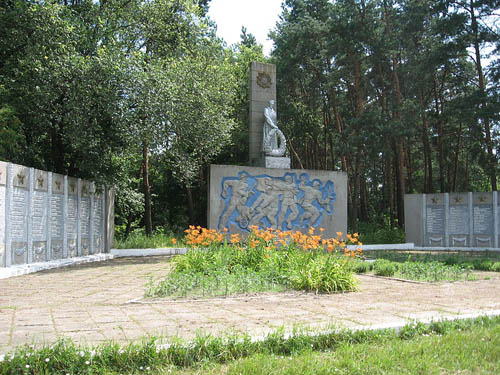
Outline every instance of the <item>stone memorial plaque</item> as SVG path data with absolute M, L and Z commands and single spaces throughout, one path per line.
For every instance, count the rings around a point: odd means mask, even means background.
M 6 196 L 7 190 L 6 186 L 7 182 L 7 168 L 8 164 L 6 162 L 0 161 L 0 268 L 4 266 L 5 258 L 5 241 L 6 219 Z
M 34 241 L 47 241 L 46 235 L 48 212 L 48 196 L 46 192 L 42 191 L 35 190 L 32 195 L 32 236 Z
M 485 205 L 478 205 L 473 207 L 473 222 L 474 234 L 483 235 L 493 235 L 493 207 Z
M 59 194 L 55 194 L 51 196 L 51 221 L 50 234 L 53 239 L 62 239 L 64 234 L 63 229 L 64 211 L 63 213 L 64 196 Z
M 29 196 L 29 191 L 23 188 L 14 187 L 12 193 L 10 204 L 9 223 L 10 221 L 10 239 L 14 241 L 27 241 L 28 212 Z
M 432 246 L 445 246 L 445 241 L 446 219 L 445 196 L 442 194 L 430 194 L 426 196 L 426 215 L 425 217 L 427 237 L 426 244 Z
M 104 243 L 103 239 L 104 233 L 103 234 L 104 226 L 103 198 L 102 194 L 98 193 L 94 195 L 93 208 L 93 216 L 94 250 L 95 253 L 102 253 L 104 249 L 103 248 Z
M 68 185 L 67 210 L 67 217 L 65 222 L 66 228 L 66 232 L 68 251 L 68 257 L 73 257 L 77 256 L 77 249 L 78 227 L 78 199 L 76 187 L 74 191 L 70 194 L 71 188 L 70 189 L 71 183 L 70 181 Z
M 12 165 L 12 180 L 13 187 L 10 196 L 8 219 L 9 221 L 9 236 L 11 243 L 11 263 L 14 265 L 24 264 L 28 262 L 28 230 L 29 186 L 29 169 L 25 167 L 17 165 Z
M 427 221 L 427 232 L 435 234 L 445 234 L 445 210 L 444 206 L 428 206 L 426 209 L 427 213 L 426 217 Z
M 449 228 L 450 234 L 464 234 L 464 235 L 469 233 L 469 211 L 468 206 L 460 205 L 450 206 L 449 217 Z
M 78 200 L 76 196 L 68 196 L 68 203 L 67 201 L 68 209 L 68 216 L 67 221 L 68 235 L 77 237 L 77 230 L 78 208 Z
M 81 249 L 80 256 L 86 256 L 90 254 L 90 212 L 91 208 L 90 203 L 90 183 L 87 181 L 81 181 L 81 185 L 80 216 L 80 228 L 81 241 L 80 243 Z
M 81 199 L 80 206 L 80 233 L 82 237 L 88 237 L 90 233 L 90 200 L 91 199 L 82 197 Z
M 6 200 L 6 186 L 2 185 L 0 185 L 0 268 L 3 267 L 4 263 L 5 248 L 4 243 L 5 245 L 5 212 L 6 208 L 5 204 Z

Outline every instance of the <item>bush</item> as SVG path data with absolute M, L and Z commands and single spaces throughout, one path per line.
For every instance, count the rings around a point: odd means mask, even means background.
M 394 276 L 397 270 L 397 263 L 393 262 L 383 259 L 377 259 L 374 264 L 374 270 L 376 275 L 389 277 Z
M 477 259 L 479 260 L 474 260 L 473 264 L 473 268 L 477 270 L 485 271 L 489 271 L 493 265 L 493 262 L 490 260 L 485 260 Z
M 384 225 L 373 223 L 358 223 L 357 229 L 359 230 L 360 234 L 360 241 L 365 244 L 382 244 L 405 243 L 405 232 L 400 228 L 391 228 L 390 225 Z
M 496 272 L 500 272 L 500 262 L 496 262 L 494 263 L 493 263 L 490 269 L 492 271 Z
M 361 260 L 355 259 L 350 261 L 350 269 L 354 272 L 358 274 L 362 274 L 372 270 L 374 264 L 369 262 Z

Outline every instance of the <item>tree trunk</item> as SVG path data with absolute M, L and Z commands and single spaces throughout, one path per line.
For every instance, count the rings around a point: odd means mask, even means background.
M 431 148 L 429 140 L 429 135 L 427 122 L 427 118 L 425 109 L 423 89 L 421 89 L 419 97 L 420 107 L 422 118 L 422 136 L 424 155 L 424 187 L 423 189 L 424 193 L 433 193 L 433 182 L 432 161 Z
M 460 122 L 459 133 L 458 133 L 456 150 L 455 152 L 455 156 L 454 171 L 453 176 L 452 187 L 451 191 L 455 192 L 456 190 L 457 192 L 457 178 L 458 172 L 459 158 L 462 134 L 462 122 Z
M 188 207 L 189 223 L 190 225 L 194 225 L 195 223 L 194 205 L 192 193 L 192 188 L 188 186 L 186 186 L 187 195 L 188 203 Z
M 475 62 L 479 83 L 479 89 L 482 96 L 481 102 L 481 106 L 483 110 L 483 114 L 487 106 L 485 98 L 485 87 L 484 76 L 482 68 L 480 48 L 478 25 L 474 7 L 474 0 L 470 0 L 470 5 L 471 23 L 474 39 Z M 490 121 L 486 114 L 483 119 L 485 134 L 485 140 L 487 148 L 489 169 L 492 189 L 493 191 L 497 191 L 496 170 L 495 172 L 496 167 L 495 156 L 493 152 L 493 147 L 491 135 Z
M 436 83 L 436 79 L 434 79 L 434 95 L 435 107 L 437 118 L 438 147 L 439 158 L 440 186 L 440 192 L 442 193 L 446 192 L 445 183 L 445 163 L 443 142 L 444 134 L 443 128 L 442 119 L 440 114 L 441 112 L 439 104 L 439 95 Z
M 144 216 L 145 229 L 147 237 L 152 235 L 152 223 L 151 200 L 151 193 L 149 181 L 149 151 L 148 144 L 145 140 L 143 143 L 143 169 L 142 167 L 143 175 L 143 182 L 144 194 L 145 201 L 144 203 L 145 207 Z
M 398 224 L 402 229 L 404 226 L 404 195 L 406 191 L 405 184 L 405 178 L 404 167 L 405 165 L 403 136 L 397 136 L 395 142 L 396 140 L 397 162 L 398 160 L 397 169 L 397 187 L 398 197 L 397 201 L 398 215 Z M 392 66 L 392 77 L 395 99 L 395 109 L 392 116 L 401 122 L 400 110 L 401 96 L 402 98 L 399 80 L 398 69 L 398 60 L 396 55 L 391 56 Z M 388 35 L 392 40 L 392 27 L 387 2 L 384 0 L 384 14 L 386 23 L 386 27 Z
M 391 228 L 395 226 L 394 207 L 394 193 L 393 180 L 392 157 L 392 148 L 389 141 L 386 138 L 385 173 L 385 189 L 384 189 L 386 196 L 386 203 L 387 201 L 389 211 Z

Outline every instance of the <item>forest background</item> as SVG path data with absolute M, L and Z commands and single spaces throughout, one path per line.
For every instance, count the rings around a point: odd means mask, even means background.
M 180 232 L 190 224 L 206 225 L 207 177 L 209 163 L 246 165 L 248 161 L 248 74 L 251 60 L 277 64 L 278 111 L 279 125 L 287 139 L 293 168 L 346 171 L 349 178 L 349 226 L 353 231 L 365 222 L 380 227 L 404 227 L 404 194 L 463 191 L 497 191 L 500 141 L 500 1 L 486 0 L 284 0 L 279 22 L 271 33 L 275 48 L 267 58 L 253 36 L 242 29 L 240 44 L 228 46 L 215 35 L 215 24 L 206 16 L 211 0 L 7 0 L 0 2 L 0 159 L 117 186 L 116 213 L 117 234 L 124 237 L 135 230 Z

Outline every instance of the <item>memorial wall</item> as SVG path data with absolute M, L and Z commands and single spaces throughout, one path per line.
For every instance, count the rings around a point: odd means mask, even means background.
M 4 267 L 76 257 L 107 252 L 112 246 L 114 230 L 114 192 L 103 185 L 98 185 L 92 182 L 10 163 L 0 161 L 0 267 Z
M 498 192 L 489 192 L 447 193 L 437 194 L 411 194 L 405 195 L 405 222 L 406 240 L 413 243 L 417 246 L 444 247 L 458 247 L 499 248 L 500 238 L 500 210 L 498 196 Z

